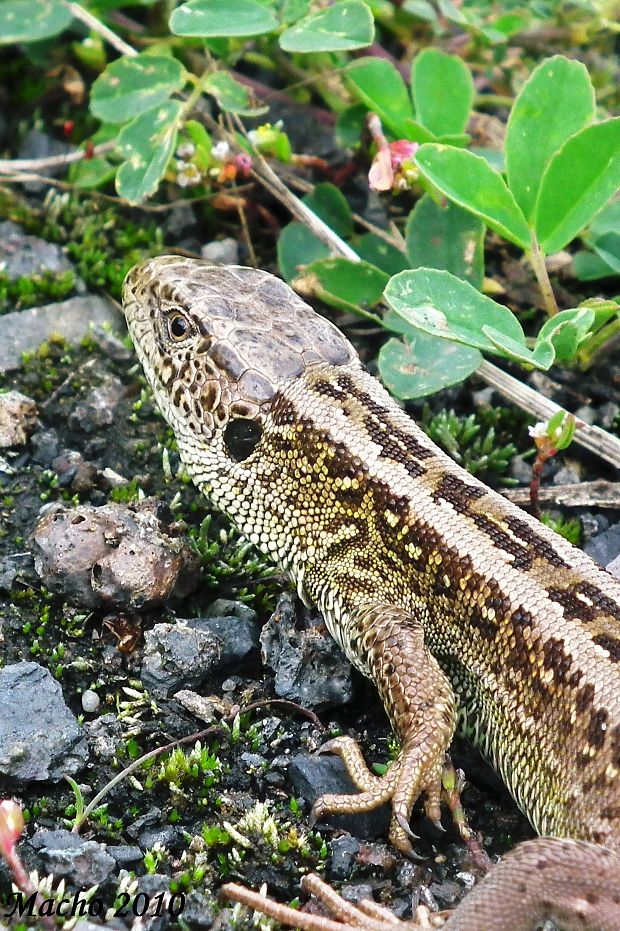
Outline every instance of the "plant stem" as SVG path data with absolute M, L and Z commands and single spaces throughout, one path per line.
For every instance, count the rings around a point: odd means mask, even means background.
M 212 77 L 215 69 L 210 59 L 202 74 L 199 78 L 191 74 L 188 75 L 189 80 L 195 85 L 183 105 L 181 120 L 187 119 L 202 96 L 210 78 Z
M 545 263 L 545 257 L 538 243 L 535 232 L 531 231 L 531 250 L 527 253 L 536 276 L 542 296 L 545 309 L 549 317 L 556 315 L 559 310 L 551 284 Z
M 487 107 L 506 107 L 511 108 L 514 102 L 514 97 L 506 95 L 488 94 L 476 94 L 474 101 L 474 107 L 476 108 L 484 106 Z
M 125 42 L 95 16 L 83 7 L 79 3 L 69 2 L 69 0 L 63 0 L 63 4 L 72 14 L 76 18 L 82 22 L 108 42 L 122 55 L 135 56 L 139 53 L 132 46 Z
M 589 339 L 583 349 L 579 349 L 577 356 L 579 366 L 582 371 L 587 371 L 598 359 L 604 353 L 609 353 L 618 343 L 620 336 L 620 317 L 603 326 L 594 336 Z

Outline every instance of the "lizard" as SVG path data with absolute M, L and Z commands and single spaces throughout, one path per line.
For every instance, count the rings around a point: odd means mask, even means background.
M 578 549 L 462 469 L 429 438 L 364 367 L 349 340 L 275 275 L 242 266 L 215 267 L 196 259 L 162 255 L 134 267 L 124 280 L 123 303 L 128 329 L 159 408 L 175 434 L 181 460 L 194 482 L 251 542 L 289 574 L 304 602 L 318 606 L 328 629 L 349 660 L 376 684 L 402 751 L 382 778 L 371 773 L 355 740 L 343 735 L 327 745 L 342 758 L 359 793 L 319 797 L 311 816 L 361 812 L 391 803 L 390 841 L 400 852 L 412 852 L 409 820 L 415 802 L 422 797 L 428 818 L 439 825 L 442 768 L 456 725 L 491 762 L 541 838 L 535 854 L 521 857 L 520 873 L 571 877 L 562 884 L 550 882 L 538 911 L 550 917 L 567 911 L 567 886 L 577 889 L 586 863 L 585 891 L 576 894 L 572 928 L 620 929 L 620 583 Z M 491 927 L 487 917 L 454 927 L 477 931 Z M 499 907 L 496 928 L 517 928 Z M 502 900 L 493 885 L 490 900 Z

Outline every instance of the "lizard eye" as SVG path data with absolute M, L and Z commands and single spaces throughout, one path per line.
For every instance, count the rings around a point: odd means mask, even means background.
M 179 343 L 187 339 L 191 332 L 191 325 L 184 315 L 180 311 L 175 311 L 168 317 L 167 324 L 168 333 L 172 341 Z
M 224 441 L 228 452 L 232 459 L 239 462 L 248 458 L 257 446 L 263 431 L 262 425 L 256 421 L 246 418 L 237 418 L 229 421 L 224 431 Z

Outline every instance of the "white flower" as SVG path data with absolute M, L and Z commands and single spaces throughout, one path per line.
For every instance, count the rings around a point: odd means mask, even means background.
M 230 146 L 228 142 L 224 141 L 220 141 L 213 146 L 211 154 L 214 159 L 221 161 L 225 161 L 230 153 Z
M 539 422 L 534 425 L 528 427 L 528 432 L 530 436 L 534 439 L 540 438 L 546 436 L 548 430 L 548 426 L 546 422 Z
M 186 142 L 179 146 L 177 150 L 177 155 L 180 159 L 189 160 L 195 153 L 195 146 L 190 142 Z
M 181 187 L 193 186 L 201 183 L 202 177 L 200 170 L 196 166 L 191 163 L 184 164 L 184 168 L 177 174 L 177 184 Z

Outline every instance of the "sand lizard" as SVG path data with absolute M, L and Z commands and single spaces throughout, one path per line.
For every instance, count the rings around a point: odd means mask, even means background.
M 372 775 L 351 738 L 338 738 L 330 747 L 343 758 L 360 794 L 319 798 L 314 813 L 365 811 L 389 801 L 392 807 L 391 840 L 402 852 L 411 850 L 408 822 L 416 799 L 423 797 L 427 816 L 439 822 L 442 765 L 457 723 L 498 770 L 515 799 L 539 833 L 589 842 L 577 856 L 575 843 L 543 842 L 534 873 L 559 856 L 561 876 L 600 853 L 597 891 L 585 894 L 573 910 L 579 928 L 620 928 L 620 583 L 577 549 L 460 468 L 429 439 L 364 368 L 348 340 L 281 281 L 268 273 L 244 267 L 212 267 L 196 260 L 164 255 L 133 268 L 124 282 L 124 307 L 129 330 L 158 404 L 176 435 L 180 456 L 193 480 L 254 544 L 290 573 L 302 598 L 319 606 L 328 628 L 351 662 L 376 683 L 403 751 L 383 778 Z M 566 911 L 567 888 L 555 897 Z M 471 922 L 453 927 L 487 928 Z

